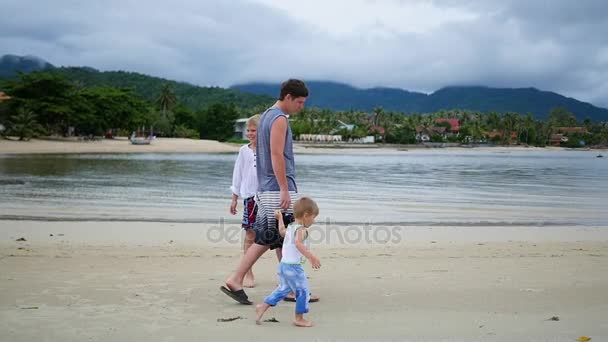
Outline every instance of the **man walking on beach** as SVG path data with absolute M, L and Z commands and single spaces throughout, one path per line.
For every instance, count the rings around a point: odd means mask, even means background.
M 270 249 L 278 249 L 277 255 L 280 259 L 281 255 L 282 239 L 276 227 L 275 210 L 280 209 L 287 211 L 292 211 L 291 204 L 298 196 L 295 178 L 295 168 L 292 133 L 287 116 L 295 114 L 302 109 L 309 93 L 305 83 L 299 80 L 290 79 L 282 83 L 279 100 L 262 115 L 258 124 L 256 155 L 258 182 L 258 191 L 256 203 L 258 210 L 255 226 L 256 235 L 255 242 L 247 251 L 241 260 L 235 272 L 225 282 L 226 286 L 221 287 L 222 292 L 242 304 L 252 304 L 243 289 L 243 280 L 247 272 L 259 258 L 263 254 Z

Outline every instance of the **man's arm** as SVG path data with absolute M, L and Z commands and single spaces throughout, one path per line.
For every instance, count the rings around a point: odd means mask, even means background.
M 274 173 L 280 188 L 280 207 L 284 209 L 289 209 L 291 201 L 288 190 L 288 186 L 284 156 L 285 138 L 288 124 L 287 119 L 283 116 L 279 116 L 273 123 L 271 127 L 270 138 L 270 143 L 271 161 Z

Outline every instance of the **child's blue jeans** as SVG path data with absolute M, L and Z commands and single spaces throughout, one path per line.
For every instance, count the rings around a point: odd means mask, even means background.
M 264 303 L 274 306 L 292 292 L 295 294 L 296 303 L 295 312 L 297 314 L 304 314 L 309 312 L 309 304 L 310 294 L 308 281 L 302 265 L 298 264 L 293 264 L 279 263 L 278 270 L 279 285 L 269 296 L 264 299 Z

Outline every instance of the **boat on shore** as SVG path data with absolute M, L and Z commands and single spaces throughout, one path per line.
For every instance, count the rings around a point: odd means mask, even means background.
M 129 141 L 134 145 L 150 145 L 151 143 L 155 138 L 153 134 L 153 130 L 151 127 L 150 130 L 149 135 L 146 136 L 145 133 L 143 126 L 141 130 L 136 133 L 135 130 L 129 138 Z
M 154 137 L 132 137 L 128 140 L 130 140 L 131 144 L 136 145 L 150 145 Z

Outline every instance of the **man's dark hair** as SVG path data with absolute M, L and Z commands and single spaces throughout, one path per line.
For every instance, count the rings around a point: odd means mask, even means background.
M 293 98 L 302 97 L 308 97 L 309 93 L 308 89 L 303 81 L 295 79 L 290 79 L 282 83 L 280 95 L 279 100 L 283 100 L 289 93 Z

